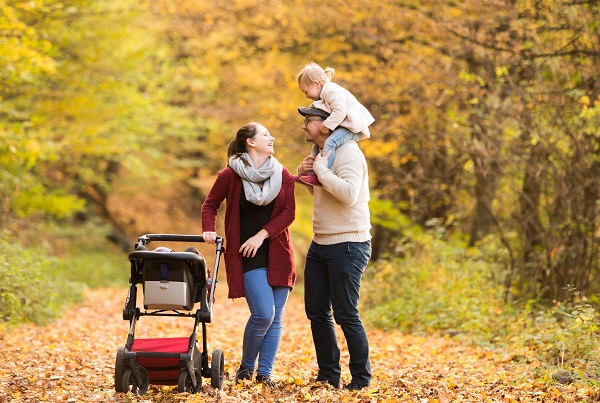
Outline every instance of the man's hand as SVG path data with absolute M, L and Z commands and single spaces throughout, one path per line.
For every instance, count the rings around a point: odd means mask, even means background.
M 327 161 L 329 157 L 332 153 L 332 151 L 330 150 L 324 155 L 323 155 L 320 153 L 317 155 L 314 161 L 315 162 L 319 162 L 317 161 L 323 160 Z

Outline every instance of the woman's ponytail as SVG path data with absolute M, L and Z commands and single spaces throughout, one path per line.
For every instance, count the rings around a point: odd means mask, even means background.
M 246 141 L 249 137 L 251 139 L 255 137 L 259 123 L 251 122 L 239 129 L 237 133 L 235 138 L 230 142 L 228 146 L 227 151 L 228 160 L 232 157 L 240 158 L 243 153 L 247 152 L 247 145 Z M 249 166 L 250 165 L 248 161 L 244 160 L 244 163 Z

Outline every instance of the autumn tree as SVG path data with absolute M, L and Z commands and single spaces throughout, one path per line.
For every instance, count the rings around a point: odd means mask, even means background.
M 60 189 L 47 189 L 42 178 L 30 172 L 44 159 L 56 159 L 56 148 L 47 140 L 51 135 L 43 126 L 45 116 L 33 106 L 38 100 L 39 92 L 48 86 L 51 78 L 58 70 L 58 63 L 54 56 L 55 48 L 38 24 L 46 13 L 53 9 L 52 5 L 38 9 L 30 3 L 18 3 L 1 1 L 0 6 L 0 165 L 0 195 L 2 199 L 0 206 L 0 225 L 6 226 L 13 213 L 19 216 L 27 215 L 32 209 L 48 211 L 60 217 L 83 208 L 78 199 L 65 193 Z
M 356 8 L 339 1 L 324 3 L 245 0 L 234 4 L 219 2 L 206 3 L 162 1 L 155 3 L 155 13 L 171 21 L 165 34 L 185 66 L 181 90 L 198 113 L 224 123 L 212 144 L 223 149 L 222 132 L 250 120 L 260 119 L 275 133 L 286 132 L 285 145 L 278 154 L 287 166 L 296 167 L 303 144 L 295 107 L 307 103 L 296 89 L 295 74 L 309 60 L 336 68 L 335 81 L 351 90 L 376 115 L 372 139 L 361 143 L 371 167 L 374 259 L 400 254 L 413 225 L 439 227 L 467 233 L 471 247 L 495 238 L 507 252 L 507 290 L 517 296 L 540 296 L 546 299 L 563 298 L 567 283 L 584 292 L 599 265 L 594 234 L 598 225 L 597 188 L 583 179 L 595 177 L 597 141 L 595 131 L 598 61 L 597 27 L 598 7 L 594 2 L 466 1 L 459 2 L 401 1 L 362 2 Z M 210 175 L 215 166 L 199 175 Z M 565 195 L 566 189 L 581 189 Z M 578 262 L 566 256 L 581 256 Z M 559 206 L 568 201 L 568 209 Z
M 114 182 L 126 172 L 130 181 L 147 181 L 150 187 L 169 179 L 178 180 L 188 176 L 180 174 L 201 161 L 183 158 L 179 151 L 197 149 L 202 143 L 189 141 L 205 133 L 206 121 L 198 120 L 190 110 L 181 107 L 177 85 L 177 67 L 168 45 L 159 35 L 160 21 L 152 16 L 146 2 L 74 0 L 70 1 L 16 2 L 3 5 L 0 16 L 4 21 L 0 39 L 2 48 L 0 86 L 3 98 L 0 124 L 2 171 L 5 178 L 0 186 L 3 198 L 1 217 L 5 227 L 17 226 L 40 217 L 67 218 L 77 213 L 97 215 L 114 228 L 117 238 L 128 231 L 107 206 Z
M 586 294 L 600 267 L 596 237 L 599 220 L 598 201 L 600 194 L 594 178 L 598 173 L 598 82 L 600 47 L 596 22 L 599 16 L 598 4 L 586 3 L 557 2 L 486 2 L 479 4 L 464 3 L 432 17 L 439 27 L 457 40 L 460 58 L 465 65 L 461 75 L 467 81 L 469 90 L 462 97 L 461 113 L 471 133 L 471 141 L 466 143 L 475 180 L 475 208 L 471 222 L 471 244 L 474 245 L 486 235 L 492 233 L 501 237 L 512 258 L 509 282 L 518 296 L 537 296 L 548 301 L 568 298 L 570 286 Z M 508 238 L 513 231 L 517 236 Z M 454 14 L 460 18 L 447 18 Z
M 268 0 L 216 1 L 209 2 L 160 0 L 152 2 L 72 0 L 65 2 L 2 3 L 0 96 L 4 99 L 0 110 L 2 220 L 41 213 L 60 218 L 92 210 L 120 232 L 127 232 L 127 223 L 116 218 L 108 205 L 116 185 L 137 192 L 157 193 L 157 183 L 172 180 L 193 197 L 179 197 L 177 204 L 196 207 L 216 172 L 225 165 L 225 148 L 239 126 L 258 119 L 276 136 L 277 158 L 292 171 L 309 151 L 296 108 L 310 103 L 297 88 L 296 73 L 309 61 L 336 68 L 335 82 L 351 90 L 376 118 L 371 139 L 360 142 L 371 167 L 373 240 L 373 260 L 403 256 L 405 243 L 419 244 L 417 227 L 436 229 L 441 236 L 465 234 L 471 247 L 492 243 L 504 258 L 506 270 L 495 275 L 506 279 L 507 296 L 522 298 L 565 299 L 568 286 L 584 292 L 598 291 L 592 281 L 598 273 L 598 147 L 599 5 L 594 1 L 464 0 L 459 2 L 367 0 L 351 6 L 339 0 L 329 2 Z M 301 244 L 310 240 L 310 200 L 298 192 L 300 201 L 294 239 Z

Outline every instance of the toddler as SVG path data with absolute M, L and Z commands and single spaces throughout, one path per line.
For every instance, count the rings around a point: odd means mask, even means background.
M 350 140 L 358 141 L 370 137 L 369 127 L 375 120 L 369 112 L 356 98 L 350 91 L 330 81 L 336 71 L 329 66 L 324 70 L 316 63 L 310 61 L 298 74 L 297 79 L 300 90 L 309 98 L 315 101 L 310 106 L 326 111 L 331 115 L 324 121 L 320 131 L 324 134 L 331 133 L 325 142 L 321 155 L 325 155 L 328 151 L 332 151 L 327 166 L 331 168 L 335 155 L 335 149 Z M 295 181 L 306 186 L 319 186 L 320 182 L 314 172 L 294 176 Z M 312 155 L 316 156 L 319 152 L 319 147 L 313 144 Z

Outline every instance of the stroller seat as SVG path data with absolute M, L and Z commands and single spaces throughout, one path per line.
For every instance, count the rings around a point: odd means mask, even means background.
M 195 303 L 201 301 L 201 295 L 200 291 L 207 284 L 207 269 L 205 259 L 201 254 L 192 252 L 164 252 L 137 250 L 128 254 L 132 265 L 132 270 L 137 276 L 143 286 L 144 304 L 144 309 L 175 310 L 182 310 L 191 311 Z

